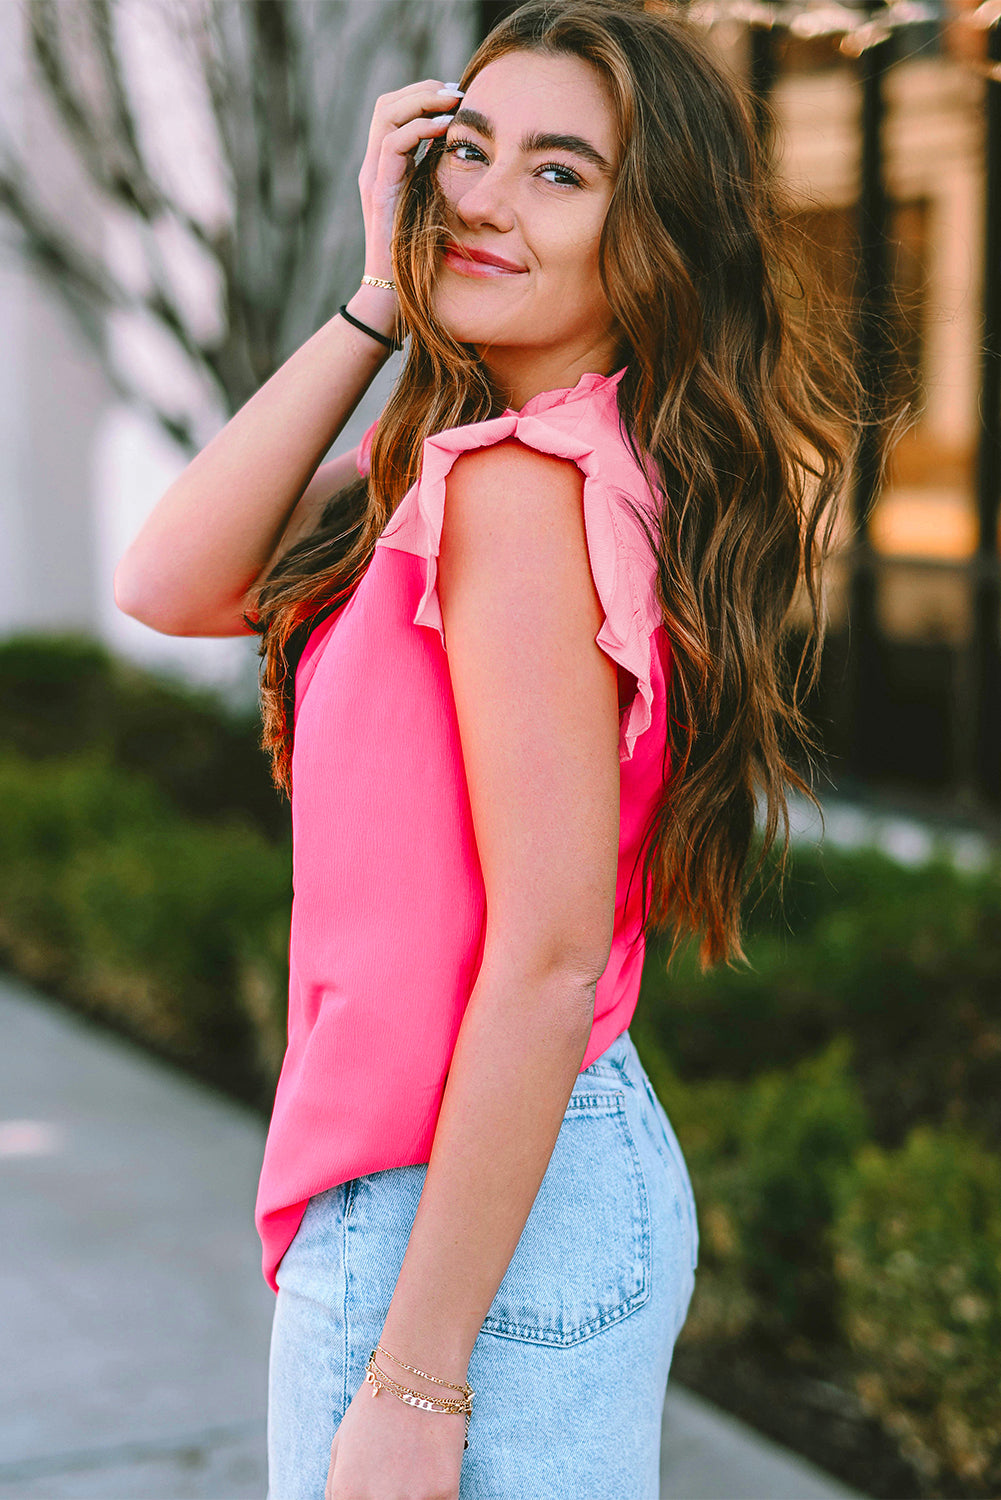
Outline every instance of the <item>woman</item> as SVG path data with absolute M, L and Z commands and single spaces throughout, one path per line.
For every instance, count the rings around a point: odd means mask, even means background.
M 629 1037 L 648 933 L 699 934 L 706 962 L 740 955 L 740 904 L 758 797 L 772 841 L 796 776 L 786 756 L 804 728 L 781 667 L 782 626 L 800 578 L 814 601 L 818 522 L 838 492 L 848 454 L 843 413 L 810 373 L 779 296 L 776 208 L 757 165 L 746 103 L 684 20 L 611 0 L 532 0 L 496 27 L 468 64 L 461 88 L 428 79 L 379 98 L 359 179 L 366 236 L 364 283 L 201 452 L 161 500 L 117 570 L 118 604 L 158 629 L 180 634 L 262 633 L 265 742 L 293 806 L 294 884 L 288 1038 L 256 1204 L 267 1281 L 277 1293 L 269 1382 L 270 1499 L 652 1500 L 658 1493 L 661 1413 L 672 1352 L 692 1295 L 699 1237 L 686 1163 Z M 386 408 L 359 448 L 320 463 L 400 332 L 410 353 Z

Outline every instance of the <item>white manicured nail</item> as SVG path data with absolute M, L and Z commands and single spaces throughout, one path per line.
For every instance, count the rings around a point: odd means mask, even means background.
M 459 88 L 457 83 L 445 83 L 447 84 L 437 91 L 440 95 L 464 95 L 464 91 Z
M 449 122 L 454 118 L 454 114 L 443 114 L 431 118 L 430 123 L 437 125 L 445 124 Z

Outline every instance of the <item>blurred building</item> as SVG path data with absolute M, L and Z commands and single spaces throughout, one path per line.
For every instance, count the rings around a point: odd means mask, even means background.
M 888 73 L 884 166 L 890 202 L 890 250 L 896 300 L 892 331 L 897 344 L 892 385 L 913 403 L 913 422 L 894 447 L 887 480 L 873 512 L 870 533 L 875 550 L 901 564 L 883 572 L 879 598 L 880 625 L 890 637 L 946 639 L 958 645 L 969 635 L 969 597 L 963 576 L 954 569 L 904 566 L 909 559 L 948 563 L 970 559 L 976 548 L 974 469 L 977 444 L 983 273 L 983 83 L 968 67 L 948 57 L 917 54 L 896 64 Z M 806 189 L 803 215 L 824 253 L 818 260 L 847 301 L 855 262 L 859 92 L 851 60 L 843 59 L 818 71 L 792 71 L 779 82 L 774 98 L 786 135 L 781 167 L 790 182 Z M 832 626 L 844 623 L 845 595 L 832 594 Z
M 979 587 L 977 463 L 983 436 L 987 126 L 986 29 L 971 23 L 972 5 L 947 17 L 934 6 L 900 6 L 883 13 L 898 22 L 879 85 L 883 105 L 875 161 L 885 189 L 889 348 L 886 377 L 895 397 L 910 404 L 908 424 L 897 437 L 867 524 L 874 582 L 871 620 L 867 623 L 852 582 L 851 524 L 842 529 L 845 548 L 831 573 L 827 686 L 818 710 L 828 748 L 853 777 L 893 792 L 967 807 L 1001 792 L 1001 750 L 997 743 L 998 608 L 975 624 Z M 762 84 L 775 118 L 774 160 L 812 247 L 810 269 L 854 318 L 859 284 L 865 71 L 858 55 L 868 36 L 843 30 L 852 12 L 838 5 L 711 4 L 697 6 L 722 57 L 738 76 Z M 851 656 L 865 649 L 869 697 L 860 696 Z M 860 27 L 877 12 L 858 7 L 851 24 Z
M 110 395 L 98 362 L 53 295 L 8 252 L 0 262 L 0 390 L 0 629 L 5 633 L 24 628 L 95 629 L 99 615 L 96 574 L 96 531 L 90 477 L 93 436 Z M 24 91 L 23 15 L 19 6 L 0 6 L 0 102 L 4 130 L 16 140 L 38 140 L 39 166 L 52 149 Z

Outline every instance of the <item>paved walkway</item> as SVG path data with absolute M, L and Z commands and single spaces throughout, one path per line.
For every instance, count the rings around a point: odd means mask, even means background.
M 126 1042 L 9 980 L 0 979 L 0 1190 L 3 1220 L 0 1267 L 0 1500 L 264 1500 L 267 1485 L 265 1437 L 267 1351 L 274 1297 L 260 1275 L 260 1249 L 252 1217 L 265 1131 L 259 1118 Z M 665 1407 L 661 1500 L 850 1500 L 854 1493 L 681 1388 L 673 1387 Z

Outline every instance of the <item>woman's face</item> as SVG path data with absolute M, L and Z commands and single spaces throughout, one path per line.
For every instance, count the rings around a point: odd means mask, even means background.
M 598 243 L 614 184 L 619 152 L 614 111 L 599 73 L 578 57 L 515 51 L 490 62 L 473 79 L 447 132 L 437 169 L 449 231 L 461 248 L 500 257 L 512 270 L 471 262 L 445 248 L 433 292 L 435 314 L 457 341 L 478 346 L 486 364 L 517 410 L 537 392 L 575 384 L 581 372 L 612 373 L 618 342 L 614 321 L 598 275 Z

